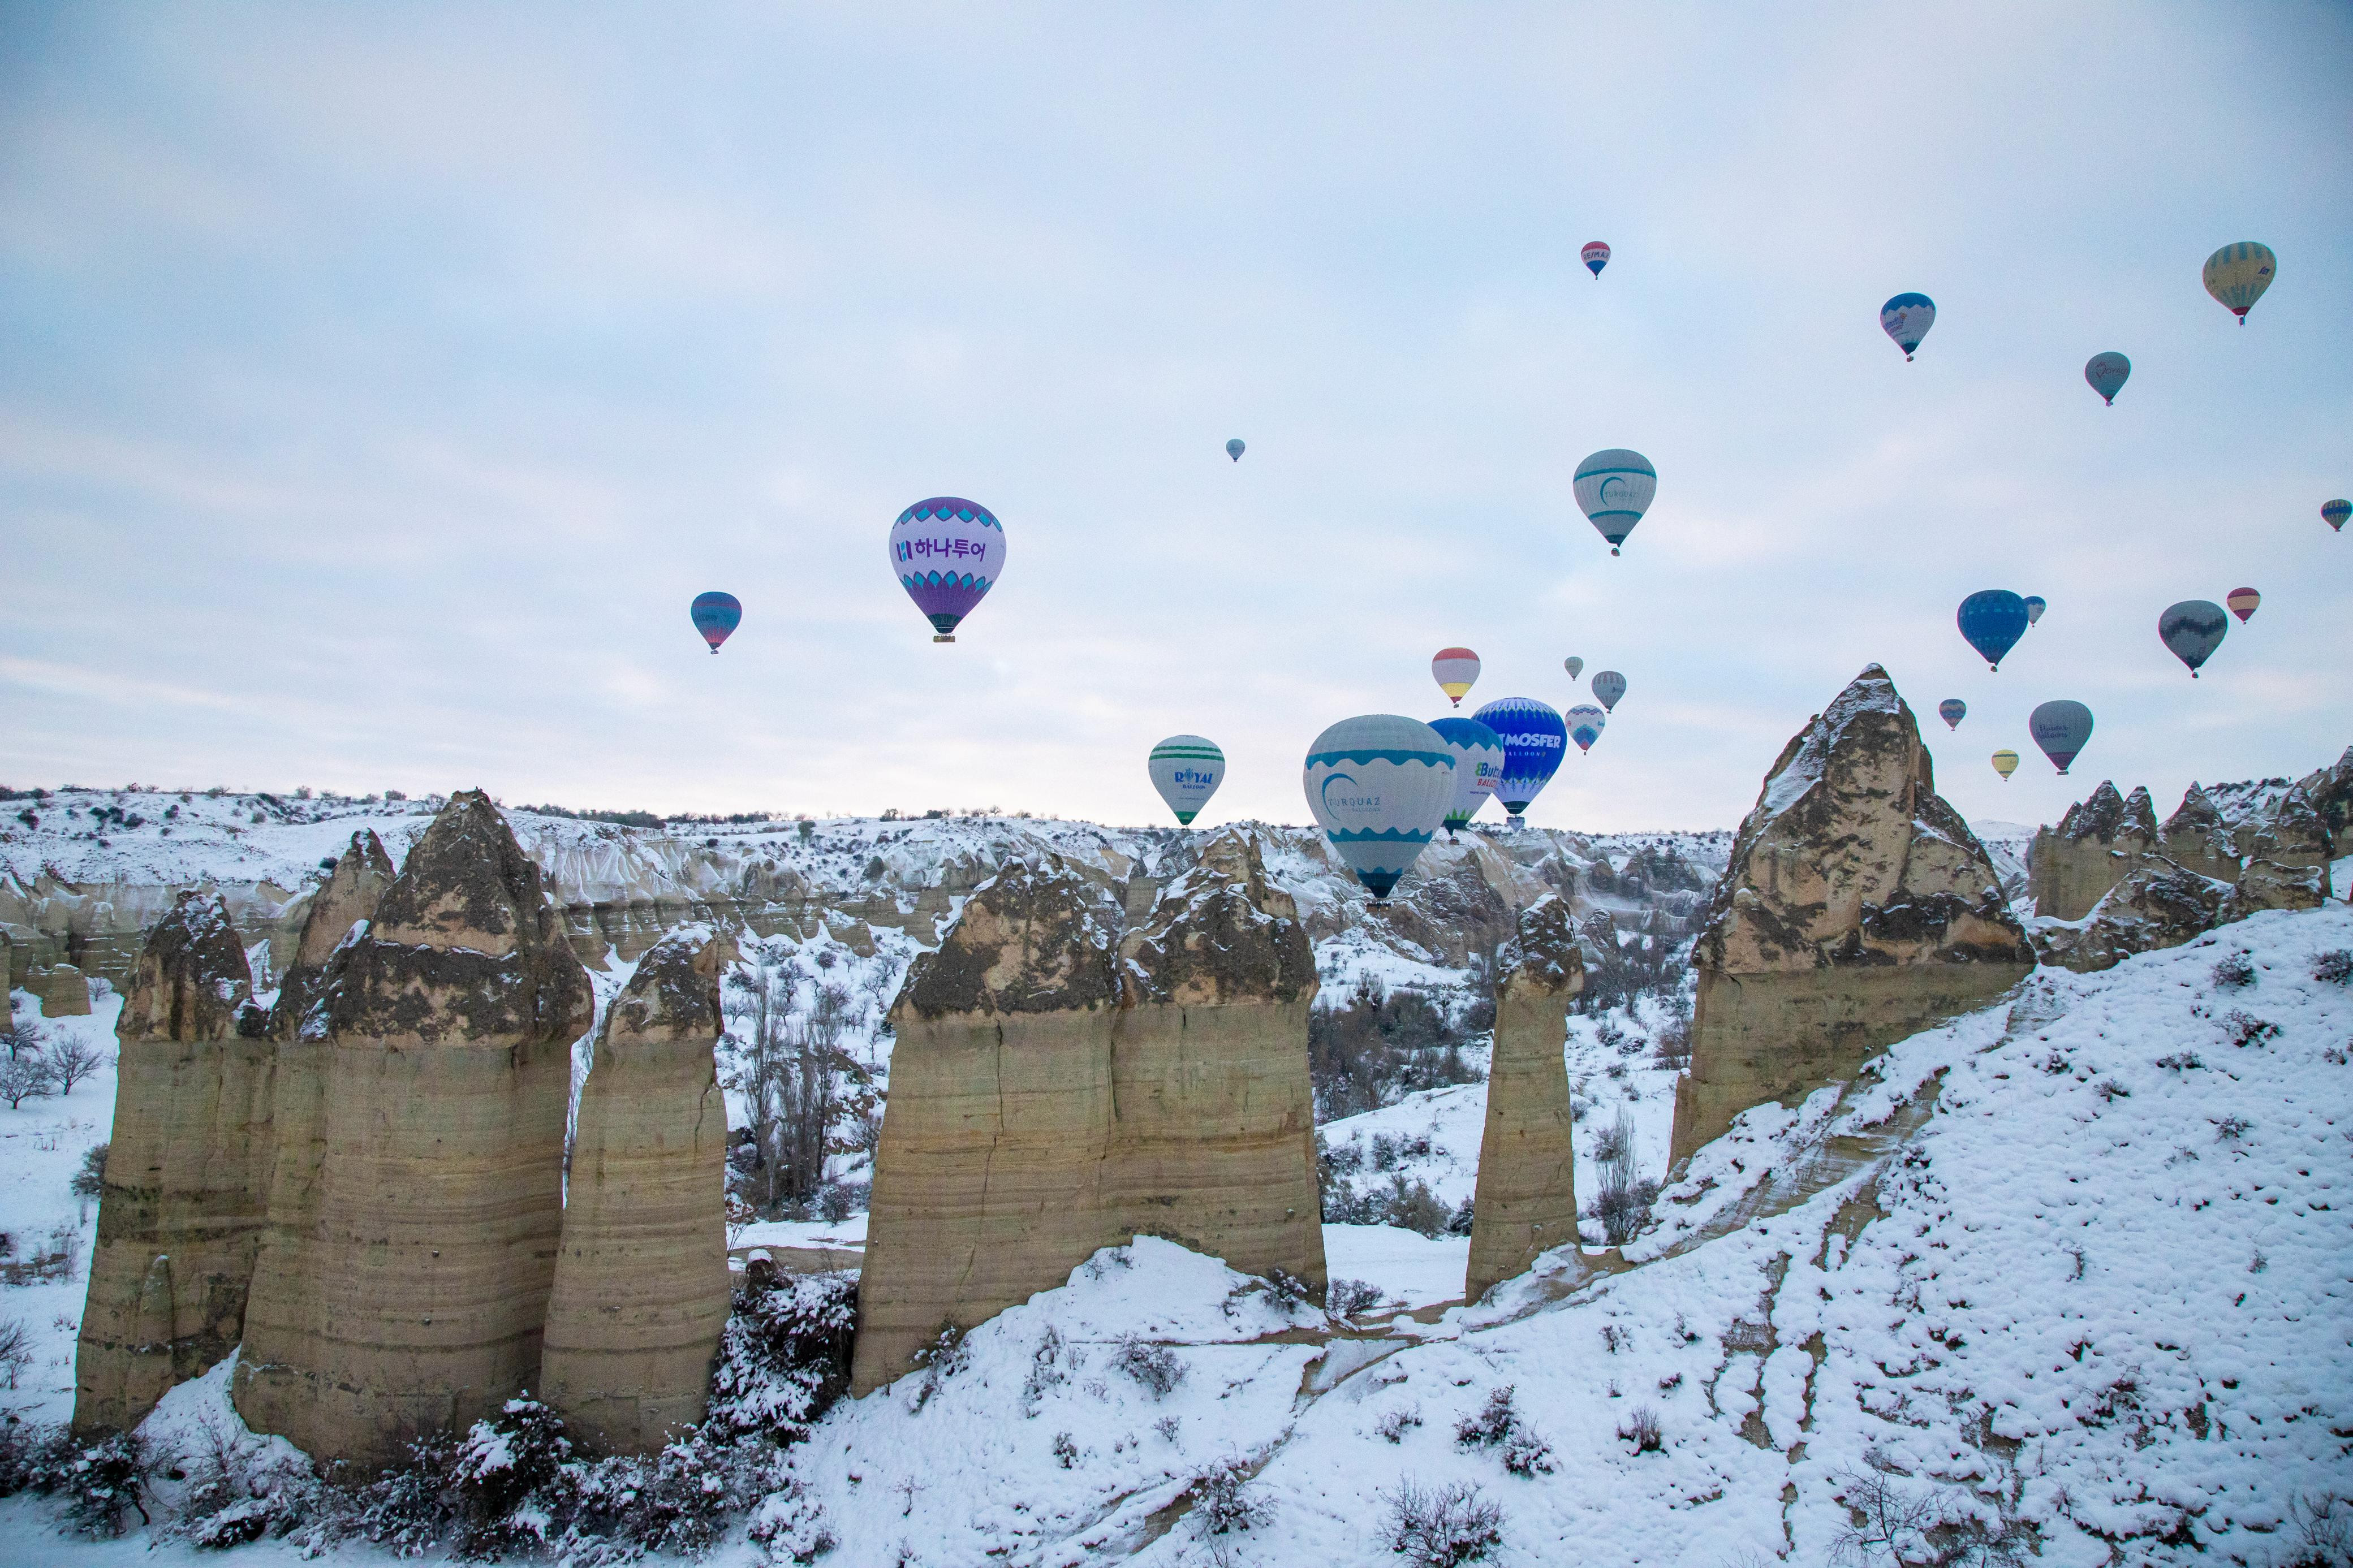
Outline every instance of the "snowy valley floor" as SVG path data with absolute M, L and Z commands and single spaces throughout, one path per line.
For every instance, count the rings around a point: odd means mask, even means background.
M 2353 988 L 2314 976 L 2322 954 L 2353 948 L 2353 912 L 2342 906 L 2263 916 L 2095 976 L 2042 971 L 2009 1003 L 1898 1045 L 1854 1086 L 1753 1113 L 1661 1198 L 1658 1224 L 1615 1258 L 1558 1256 L 1482 1305 L 1434 1310 L 1462 1246 L 1370 1227 L 1332 1227 L 1334 1274 L 1366 1278 L 1409 1307 L 1342 1329 L 1208 1260 L 1155 1239 L 1100 1254 L 1054 1289 L 972 1331 L 955 1363 L 836 1408 L 797 1455 L 795 1469 L 837 1539 L 828 1565 L 1396 1563 L 1385 1532 L 1402 1489 L 1468 1488 L 1498 1510 L 1498 1563 L 1828 1563 L 1844 1542 L 1864 1561 L 1895 1560 L 1855 1533 L 1883 1532 L 1905 1561 L 2002 1561 L 2010 1549 L 2053 1564 L 2298 1563 L 2314 1508 L 2353 1489 Z M 9 1115 L 7 1220 L 45 1227 L 111 1088 L 100 1081 Z M 1451 1203 L 1476 1165 L 1479 1089 L 1421 1095 L 1337 1131 L 1430 1133 L 1418 1169 Z M 63 1415 L 77 1284 L 8 1289 L 5 1314 L 39 1321 L 48 1350 L 16 1398 L 47 1419 Z M 154 1563 L 146 1537 L 89 1547 L 57 1535 L 49 1504 L 20 1498 L 0 1505 L 0 1562 Z M 1197 1477 L 1239 1459 L 1251 1529 L 1212 1535 Z M 1646 1155 L 1670 1076 L 1648 1064 L 1615 1081 L 1591 1062 L 1603 1108 L 1630 1083 Z M 1512 1390 L 1488 1443 L 1457 1436 Z M 712 1562 L 759 1562 L 740 1533 Z M 241 1548 L 251 1562 L 290 1560 L 290 1547 Z M 210 1394 L 195 1386 L 174 1396 L 175 1420 Z

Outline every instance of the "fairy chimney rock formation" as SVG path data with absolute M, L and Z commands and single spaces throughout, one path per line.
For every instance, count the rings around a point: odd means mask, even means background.
M 2316 908 L 2327 900 L 2331 890 L 2329 867 L 2334 844 L 2329 828 L 2304 787 L 2293 786 L 2272 812 L 2256 823 L 2247 839 L 2247 854 L 2237 883 L 2224 903 L 2219 919 L 2228 923 L 2267 910 L 2296 910 Z
M 2159 837 L 2162 858 L 2184 869 L 2226 882 L 2236 881 L 2242 866 L 2233 846 L 2231 833 L 2218 809 L 2198 783 L 2191 783 L 2177 810 L 2161 826 Z
M 1567 1009 L 1585 982 L 1578 935 L 1567 900 L 1549 894 L 1521 914 L 1514 940 L 1498 955 L 1501 973 L 1464 1296 L 1475 1303 L 1496 1283 L 1525 1271 L 1544 1251 L 1577 1241 L 1577 1235 L 1570 1092 L 1564 1059 Z
M 592 1452 L 648 1455 L 702 1419 L 717 1346 L 731 1307 L 723 1200 L 728 1129 L 713 1053 L 722 1029 L 720 976 L 738 954 L 733 940 L 704 926 L 671 931 L 642 956 L 628 985 L 607 1011 L 579 1101 L 561 1246 L 547 1314 L 539 1392 Z
M 2159 845 L 2160 834 L 2147 789 L 2137 786 L 2128 798 L 2119 795 L 2112 782 L 2104 781 L 2085 800 L 2071 807 L 2055 828 L 2039 828 L 2029 852 L 2029 886 L 2037 915 L 2071 921 L 2082 919 L 2103 897 Z
M 233 1396 L 248 1426 L 287 1436 L 315 1458 L 370 1465 L 392 1460 L 406 1435 L 467 1425 L 535 1381 L 562 1220 L 562 1163 L 572 1046 L 593 1018 L 591 988 L 533 866 L 487 795 L 478 791 L 452 795 L 381 895 L 370 922 L 332 951 L 316 999 L 298 1023 L 300 1037 L 324 1042 L 319 1161 L 309 1210 L 293 1231 L 273 1225 L 272 1267 L 258 1275 Z
M 2214 926 L 2232 885 L 2157 855 L 2145 858 L 2126 879 L 2102 898 L 2083 921 L 2039 928 L 2033 937 L 2043 962 L 2080 972 L 2103 971 L 2135 954 L 2179 946 Z
M 269 1132 L 270 1054 L 268 1043 L 238 1037 L 236 1015 L 251 993 L 243 943 L 220 897 L 188 893 L 154 926 L 142 949 L 117 1026 L 120 1048 L 114 1126 L 103 1178 L 95 1251 L 78 1349 L 73 1426 L 77 1431 L 127 1430 L 143 1418 L 170 1386 L 202 1374 L 238 1343 L 264 1216 Z
M 1736 839 L 1726 871 L 1713 892 L 1695 955 L 1698 982 L 1691 1071 L 1678 1082 L 1672 1158 L 1679 1162 L 1725 1130 L 1742 1110 L 1845 1079 L 1883 1047 L 1992 999 L 2031 971 L 2035 954 L 2002 897 L 1995 867 L 1962 817 L 1934 791 L 1932 763 L 1912 713 L 1882 668 L 1873 664 L 1787 744 Z
M 272 1031 L 280 1040 L 299 1037 L 299 1025 L 319 996 L 328 961 L 358 923 L 371 920 L 384 890 L 396 878 L 396 869 L 374 830 L 354 832 L 323 886 L 313 895 L 296 945 L 293 959 L 280 983 L 273 1010 Z

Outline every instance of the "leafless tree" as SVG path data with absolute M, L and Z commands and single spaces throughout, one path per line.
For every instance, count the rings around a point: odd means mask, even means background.
M 48 1059 L 36 1051 L 25 1051 L 0 1062 L 0 1100 L 5 1100 L 12 1110 L 18 1110 L 26 1099 L 45 1095 L 53 1091 L 57 1080 Z
M 736 979 L 728 1009 L 745 1037 L 734 1085 L 745 1101 L 760 1161 L 754 1174 L 760 1209 L 773 1213 L 780 1205 L 807 1201 L 823 1185 L 832 1129 L 840 1103 L 843 1077 L 856 1068 L 841 1045 L 848 1018 L 848 994 L 839 985 L 818 984 L 807 1012 L 795 1010 L 797 978 L 778 966 L 760 962 Z
M 7 1388 L 16 1390 L 21 1374 L 31 1367 L 37 1358 L 33 1335 L 22 1321 L 11 1319 L 0 1321 L 0 1377 L 5 1377 Z
M 86 1040 L 69 1036 L 58 1042 L 47 1053 L 48 1063 L 61 1096 L 69 1096 L 77 1083 L 91 1077 L 107 1064 L 107 1054 Z

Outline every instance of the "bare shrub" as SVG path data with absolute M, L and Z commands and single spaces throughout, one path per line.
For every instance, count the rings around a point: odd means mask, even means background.
M 20 1319 L 0 1320 L 0 1377 L 5 1377 L 6 1387 L 12 1391 L 17 1389 L 19 1378 L 37 1359 L 33 1333 Z
M 1219 1459 L 1196 1476 L 1189 1489 L 1193 1500 L 1191 1514 L 1198 1536 L 1206 1538 L 1247 1531 L 1265 1523 L 1271 1515 L 1267 1502 L 1253 1490 L 1249 1463 L 1239 1457 Z
M 1599 1165 L 1599 1190 L 1585 1214 L 1602 1222 L 1607 1245 L 1621 1246 L 1638 1234 L 1658 1195 L 1658 1183 L 1640 1178 L 1633 1121 L 1630 1111 L 1620 1107 L 1615 1123 L 1596 1138 L 1595 1153 Z
M 2234 990 L 2252 985 L 2257 980 L 2257 973 L 2246 953 L 2233 953 L 2215 963 L 2211 973 L 2211 983 L 2218 988 Z
M 1111 1365 L 1134 1379 L 1157 1400 L 1165 1397 L 1182 1383 L 1187 1372 L 1184 1363 L 1168 1347 L 1153 1343 L 1131 1333 L 1122 1337 Z
M 1634 1444 L 1636 1453 L 1662 1451 L 1664 1447 L 1661 1421 L 1655 1409 L 1645 1406 L 1636 1408 L 1630 1415 L 1626 1424 L 1617 1429 L 1617 1436 Z
M 2242 1010 L 2234 1008 L 2226 1015 L 2224 1021 L 2226 1034 L 2235 1046 L 2244 1047 L 2278 1036 L 2281 1031 L 2277 1026 Z
M 1333 1315 L 1346 1318 L 1378 1307 L 1385 1298 L 1379 1289 L 1365 1281 L 1355 1279 L 1335 1279 L 1328 1283 L 1326 1296 L 1327 1309 Z
M 1383 1537 L 1391 1549 L 1417 1568 L 1446 1568 L 1486 1559 L 1502 1542 L 1503 1510 L 1474 1484 L 1456 1483 L 1426 1490 L 1409 1479 L 1401 1481 L 1394 1491 L 1378 1494 L 1387 1508 Z
M 1515 1385 L 1504 1385 L 1492 1391 L 1485 1405 L 1475 1415 L 1464 1417 L 1456 1426 L 1457 1447 L 1499 1449 L 1506 1471 L 1522 1477 L 1551 1473 L 1556 1469 L 1550 1447 L 1522 1420 L 1514 1407 Z
M 1395 1408 L 1384 1413 L 1377 1421 L 1374 1429 L 1377 1435 L 1393 1445 L 1400 1444 L 1406 1430 L 1423 1426 L 1423 1420 L 1419 1405 L 1410 1405 Z
M 2313 978 L 2323 983 L 2342 985 L 2353 984 L 2353 951 L 2339 949 L 2316 955 L 2312 971 Z M 2339 1506 L 2338 1517 L 2348 1517 L 2348 1510 Z

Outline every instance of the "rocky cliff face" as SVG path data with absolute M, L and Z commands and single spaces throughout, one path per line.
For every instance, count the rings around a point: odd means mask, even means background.
M 2230 831 L 2215 804 L 2194 780 L 2177 809 L 2160 828 L 2160 848 L 2164 858 L 2187 870 L 2226 882 L 2235 881 L 2242 867 Z
M 1695 955 L 1699 978 L 1692 1070 L 1679 1084 L 1673 1151 L 1677 1161 L 1726 1130 L 1741 1110 L 1845 1078 L 1880 1047 L 1997 996 L 2031 969 L 2035 955 L 2002 898 L 1994 867 L 1965 822 L 1935 791 L 1931 762 L 1911 713 L 1882 668 L 1873 664 L 1787 745 L 1736 837 L 1728 871 L 1716 886 Z
M 1570 1092 L 1563 1057 L 1567 1005 L 1585 983 L 1578 935 L 1567 901 L 1555 895 L 1540 900 L 1520 915 L 1514 941 L 1498 955 L 1501 973 L 1464 1297 L 1475 1302 L 1496 1283 L 1524 1271 L 1545 1251 L 1577 1239 Z
M 2316 908 L 2330 896 L 2329 863 L 2334 852 L 2333 835 L 2307 793 L 2300 786 L 2290 790 L 2271 813 L 2253 823 L 2242 826 L 2237 837 L 2245 858 L 2241 875 L 2219 916 L 2222 921 L 2236 921 L 2264 910 Z
M 325 1042 L 322 1152 L 300 1231 L 256 1283 L 234 1398 L 249 1426 L 286 1436 L 315 1458 L 373 1464 L 392 1458 L 404 1434 L 467 1425 L 535 1379 L 562 1215 L 562 1160 L 572 1045 L 592 1018 L 591 990 L 531 862 L 485 795 L 455 795 L 411 850 L 397 878 L 384 889 L 368 929 L 336 949 L 299 1033 Z
M 2037 832 L 2029 856 L 2030 890 L 2037 914 L 2069 921 L 2080 919 L 2146 858 L 2158 850 L 2160 835 L 2147 789 L 2137 786 L 2128 798 L 2119 795 L 2112 782 L 2104 781 L 2085 800 L 2071 807 L 2059 825 Z
M 547 1312 L 539 1393 L 564 1415 L 574 1436 L 594 1452 L 650 1454 L 703 1416 L 713 1360 L 731 1304 L 723 1207 L 728 1120 L 712 1054 L 722 1030 L 720 975 L 737 954 L 733 942 L 703 927 L 672 931 L 642 956 L 626 990 L 609 1009 L 582 1090 L 558 1261 Z
M 133 1427 L 173 1384 L 202 1374 L 239 1342 L 264 1213 L 269 1140 L 270 1053 L 267 1043 L 237 1036 L 237 1010 L 251 992 L 244 950 L 222 900 L 188 894 L 156 925 L 147 940 L 116 1029 L 120 1045 L 116 1109 L 77 1360 L 74 1427 L 82 1433 Z
M 2103 971 L 2135 954 L 2181 945 L 2213 926 L 2232 886 L 2159 857 L 2149 857 L 2103 898 L 2082 922 L 2040 929 L 2034 938 L 2042 961 L 2079 972 Z

